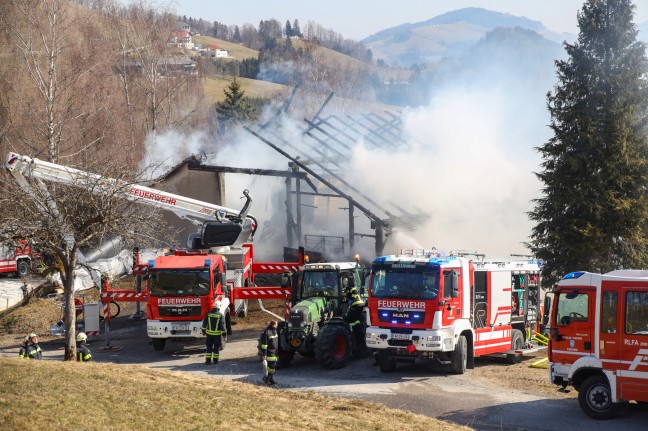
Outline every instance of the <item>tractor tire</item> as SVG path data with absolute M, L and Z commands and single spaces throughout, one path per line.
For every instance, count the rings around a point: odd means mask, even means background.
M 27 260 L 22 260 L 18 262 L 16 271 L 15 276 L 16 274 L 16 278 L 24 278 L 28 276 L 31 272 L 31 266 L 29 261 Z
M 612 402 L 612 395 L 610 385 L 607 379 L 601 375 L 593 375 L 585 380 L 580 387 L 578 398 L 579 404 L 584 413 L 593 418 L 599 420 L 611 419 L 617 416 L 620 404 Z
M 395 371 L 396 367 L 396 360 L 390 357 L 389 349 L 381 349 L 378 354 L 378 364 L 381 371 L 385 373 L 389 373 Z
M 153 347 L 155 351 L 163 351 L 165 347 L 166 339 L 157 338 L 153 338 L 152 340 L 153 344 Z
M 316 357 L 322 367 L 326 369 L 338 369 L 343 367 L 349 362 L 351 355 L 351 335 L 346 326 L 332 324 L 328 324 L 320 331 L 315 345 Z
M 283 350 L 281 348 L 278 354 L 277 367 L 278 369 L 285 368 L 289 367 L 293 359 L 295 354 L 295 350 Z
M 466 370 L 467 366 L 467 342 L 465 336 L 461 335 L 459 338 L 454 350 L 451 355 L 451 371 L 455 374 L 464 374 Z
M 511 350 L 521 350 L 524 346 L 524 337 L 522 331 L 515 329 L 512 331 Z M 507 354 L 506 358 L 508 363 L 512 364 L 516 364 L 522 362 L 523 356 L 522 354 Z

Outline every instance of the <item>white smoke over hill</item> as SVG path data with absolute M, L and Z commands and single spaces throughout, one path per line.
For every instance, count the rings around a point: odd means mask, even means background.
M 453 59 L 440 67 L 429 83 L 430 100 L 427 106 L 402 111 L 403 129 L 409 144 L 398 149 L 374 149 L 359 141 L 342 176 L 354 187 L 388 209 L 391 202 L 408 211 L 426 213 L 430 219 L 413 231 L 397 231 L 388 238 L 383 254 L 397 253 L 401 248 L 427 248 L 471 250 L 489 255 L 529 254 L 523 243 L 528 241 L 532 226 L 527 213 L 534 209 L 532 199 L 540 197 L 540 184 L 533 173 L 540 170 L 540 155 L 533 149 L 544 144 L 550 137 L 549 122 L 545 96 L 555 83 L 553 61 L 564 54 L 558 44 L 549 42 L 532 32 L 508 29 L 492 35 L 460 59 Z M 259 220 L 259 230 L 255 238 L 260 253 L 279 259 L 286 242 L 285 178 L 226 173 L 226 207 L 241 208 L 242 191 L 247 188 L 254 200 L 250 212 Z M 230 144 L 220 149 L 207 163 L 234 167 L 287 170 L 289 160 L 245 130 L 241 130 Z M 343 199 L 329 199 L 326 206 L 305 199 L 303 207 L 303 234 L 332 235 L 346 237 L 348 233 L 348 203 Z M 261 134 L 277 145 L 292 145 L 307 153 L 305 140 L 300 131 L 304 126 L 302 113 L 293 113 L 292 117 L 284 116 L 282 125 L 266 129 Z M 374 238 L 357 237 L 355 251 L 370 259 L 374 257 Z M 373 234 L 367 218 L 356 208 L 356 233 Z M 355 191 L 347 192 L 384 218 L 382 210 L 365 202 Z M 154 156 L 164 158 L 167 154 L 159 150 Z M 302 191 L 312 191 L 302 182 Z M 296 154 L 289 148 L 282 148 L 289 153 Z

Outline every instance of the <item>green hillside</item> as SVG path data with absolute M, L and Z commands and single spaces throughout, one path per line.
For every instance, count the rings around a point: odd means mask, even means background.
M 246 47 L 242 45 L 207 36 L 195 36 L 192 38 L 194 43 L 205 45 L 211 44 L 215 44 L 227 50 L 229 57 L 241 61 L 248 58 L 258 58 L 258 51 Z

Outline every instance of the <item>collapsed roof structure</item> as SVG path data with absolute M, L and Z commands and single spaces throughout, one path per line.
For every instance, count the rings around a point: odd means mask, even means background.
M 354 185 L 348 174 L 353 168 L 353 149 L 361 142 L 369 149 L 386 149 L 392 151 L 406 151 L 409 144 L 403 137 L 401 116 L 399 112 L 369 113 L 354 115 L 324 115 L 325 108 L 333 97 L 333 92 L 328 96 L 311 119 L 304 118 L 300 131 L 301 142 L 293 142 L 286 137 L 295 135 L 285 132 L 282 120 L 296 92 L 296 87 L 289 98 L 270 120 L 257 127 L 244 127 L 248 132 L 286 158 L 290 169 L 286 171 L 238 168 L 208 165 L 198 160 L 189 161 L 189 169 L 216 172 L 227 172 L 286 177 L 286 229 L 287 247 L 304 246 L 312 250 L 327 252 L 333 241 L 334 254 L 351 256 L 355 253 L 357 237 L 374 237 L 374 249 L 377 256 L 383 254 L 386 237 L 396 231 L 410 231 L 430 217 L 426 214 L 405 209 L 392 200 L 383 202 L 374 191 L 361 190 Z M 341 198 L 347 202 L 347 207 L 341 209 L 348 211 L 348 229 L 347 238 L 348 246 L 344 246 L 344 237 L 327 238 L 323 235 L 310 235 L 303 230 L 303 206 L 316 207 L 304 202 L 310 198 L 310 202 L 320 198 Z M 356 223 L 356 210 L 365 216 L 373 233 L 357 232 Z M 341 245 L 334 239 L 341 239 Z

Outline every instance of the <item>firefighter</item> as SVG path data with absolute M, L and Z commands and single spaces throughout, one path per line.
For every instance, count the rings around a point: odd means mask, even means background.
M 346 297 L 350 307 L 349 308 L 347 316 L 347 321 L 350 326 L 356 342 L 358 346 L 366 342 L 362 326 L 362 315 L 365 305 L 352 281 L 351 282 L 347 276 L 342 281 L 343 288 L 346 292 Z
M 30 359 L 42 359 L 42 351 L 38 343 L 38 338 L 35 333 L 31 333 L 26 336 L 23 346 L 20 350 L 19 354 L 19 358 Z
M 264 374 L 263 381 L 269 385 L 277 385 L 273 377 L 276 370 L 276 365 L 278 360 L 279 340 L 277 331 L 278 323 L 276 320 L 271 320 L 267 327 L 261 335 L 260 342 L 260 350 L 262 363 L 264 364 Z
M 76 357 L 77 361 L 83 362 L 92 361 L 92 356 L 90 351 L 86 344 L 87 340 L 87 335 L 83 332 L 77 333 L 76 340 L 77 344 Z
M 216 301 L 212 309 L 203 320 L 202 327 L 202 331 L 203 335 L 206 335 L 206 344 L 205 365 L 211 365 L 213 359 L 213 364 L 216 365 L 219 359 L 219 353 L 222 343 L 221 337 L 225 330 L 224 319 L 220 312 L 220 301 Z
M 22 359 L 28 359 L 27 352 L 27 348 L 29 344 L 29 336 L 25 336 L 24 341 L 23 339 L 23 344 L 20 349 L 19 354 L 19 358 Z

